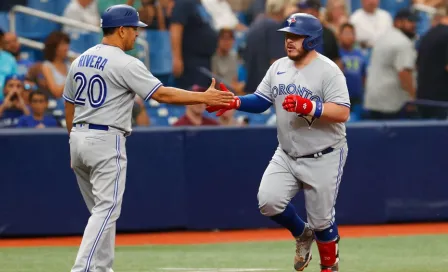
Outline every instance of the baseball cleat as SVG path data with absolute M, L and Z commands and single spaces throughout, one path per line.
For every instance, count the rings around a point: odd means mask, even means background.
M 321 272 L 337 272 L 339 271 L 338 264 L 337 262 L 336 264 L 330 267 L 327 267 L 321 266 Z
M 314 240 L 314 233 L 312 229 L 310 228 L 308 224 L 306 224 L 305 227 L 304 232 L 298 237 L 296 237 L 296 254 L 294 258 L 294 267 L 296 271 L 303 271 L 308 265 L 312 258 L 312 256 L 311 247 Z

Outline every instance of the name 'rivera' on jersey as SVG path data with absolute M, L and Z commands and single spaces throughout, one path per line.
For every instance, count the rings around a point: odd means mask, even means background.
M 104 71 L 105 66 L 108 61 L 108 59 L 100 56 L 92 55 L 82 55 L 79 60 L 78 65 L 78 67 L 89 67 L 94 68 L 99 70 Z
M 272 87 L 272 92 L 273 98 L 275 98 L 280 95 L 280 96 L 293 95 L 300 95 L 301 97 L 309 99 L 313 101 L 322 101 L 322 100 L 319 96 L 315 95 L 313 95 L 313 92 L 305 87 L 301 87 L 300 85 L 296 86 L 296 85 L 292 83 L 288 85 L 282 84 L 280 84 L 277 86 Z

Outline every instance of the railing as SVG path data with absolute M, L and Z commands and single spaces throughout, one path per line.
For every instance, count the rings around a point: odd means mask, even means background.
M 436 15 L 437 9 L 430 6 L 429 6 L 422 4 L 413 4 L 412 7 L 413 9 L 427 13 L 434 17 L 435 13 Z
M 22 37 L 18 37 L 19 43 L 31 48 L 42 50 L 44 49 L 44 44 L 33 40 Z M 80 54 L 75 52 L 71 50 L 69 50 L 68 55 L 68 57 L 73 58 L 73 59 L 80 55 Z
M 16 5 L 11 9 L 9 13 L 10 27 L 10 31 L 14 33 L 16 32 L 16 13 L 21 13 L 37 17 L 58 23 L 69 26 L 97 33 L 101 33 L 101 27 L 88 24 L 75 20 L 67 18 L 50 13 L 20 5 Z M 142 46 L 144 51 L 144 61 L 145 65 L 149 68 L 149 46 L 148 42 L 141 38 L 137 38 L 136 43 Z M 37 49 L 43 49 L 44 46 L 43 43 L 34 41 L 22 37 L 18 40 L 25 45 Z M 71 57 L 77 54 L 74 52 L 70 52 Z

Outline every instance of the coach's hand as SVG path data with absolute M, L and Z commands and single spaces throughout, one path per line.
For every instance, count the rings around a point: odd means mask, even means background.
M 217 106 L 226 107 L 230 105 L 233 102 L 234 98 L 234 94 L 231 92 L 223 92 L 216 89 L 215 88 L 215 84 L 216 82 L 214 78 L 212 78 L 212 82 L 210 86 L 204 94 L 205 96 L 205 104 L 207 104 L 207 106 Z
M 323 106 L 322 102 L 317 101 L 311 101 L 310 99 L 304 98 L 298 95 L 287 95 L 282 105 L 285 110 L 289 112 L 293 112 L 299 114 L 307 115 L 312 116 L 319 118 L 322 114 L 323 110 Z
M 220 116 L 229 110 L 237 109 L 239 108 L 241 103 L 239 98 L 236 96 L 234 96 L 232 102 L 227 106 L 209 106 L 205 109 L 210 113 L 213 112 L 218 111 L 216 115 L 216 116 Z M 223 83 L 220 83 L 220 88 L 222 92 L 226 92 L 231 93 L 226 87 Z

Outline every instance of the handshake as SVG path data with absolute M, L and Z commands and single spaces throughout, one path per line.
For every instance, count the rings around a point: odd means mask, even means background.
M 318 118 L 322 115 L 323 109 L 323 103 L 319 101 L 311 101 L 310 99 L 304 98 L 298 95 L 287 95 L 283 101 L 282 106 L 284 110 L 298 114 L 312 116 Z M 220 116 L 229 110 L 239 109 L 241 105 L 241 99 L 235 95 L 229 105 L 225 106 L 208 106 L 206 109 L 209 113 L 217 111 L 216 116 Z M 222 82 L 220 86 L 221 91 L 231 93 Z

